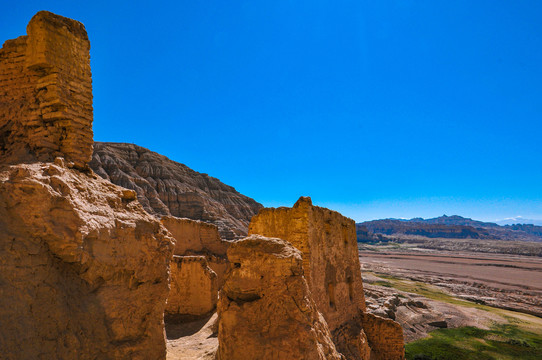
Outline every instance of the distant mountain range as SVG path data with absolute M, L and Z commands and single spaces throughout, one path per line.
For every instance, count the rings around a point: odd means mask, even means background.
M 494 222 L 500 225 L 504 225 L 523 224 L 531 224 L 533 225 L 542 226 L 542 220 L 528 219 L 524 218 L 521 216 L 511 218 L 503 219 Z
M 444 216 L 428 219 L 418 218 L 408 219 L 389 219 L 375 220 L 356 224 L 358 235 L 358 241 L 363 241 L 373 239 L 377 235 L 392 237 L 419 236 L 430 238 L 486 239 L 501 240 L 513 240 L 542 242 L 542 226 L 528 224 L 500 225 L 496 223 L 479 221 L 455 215 L 451 216 L 442 215 Z

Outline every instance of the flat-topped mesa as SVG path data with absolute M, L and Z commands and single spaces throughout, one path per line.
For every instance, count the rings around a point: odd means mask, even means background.
M 365 304 L 356 235 L 355 222 L 337 212 L 324 208 L 313 206 L 310 197 L 301 197 L 292 208 L 265 208 L 252 218 L 249 228 L 249 234 L 259 234 L 264 236 L 280 238 L 288 241 L 302 253 L 304 273 L 317 307 L 327 322 L 337 349 L 349 359 L 366 359 L 371 351 L 371 358 L 380 359 L 381 352 L 370 344 L 370 337 L 364 333 L 363 326 Z M 405 353 L 401 349 L 393 354 L 385 354 L 391 359 L 402 359 Z M 376 347 L 380 347 L 380 337 L 379 341 Z
M 52 161 L 57 157 L 63 157 L 77 168 L 84 169 L 91 159 L 93 142 L 92 123 L 93 119 L 92 98 L 92 86 L 89 49 L 90 45 L 85 28 L 80 22 L 45 11 L 40 11 L 32 18 L 27 27 L 27 35 L 5 42 L 0 52 L 0 163 L 13 164 L 39 161 L 44 162 Z

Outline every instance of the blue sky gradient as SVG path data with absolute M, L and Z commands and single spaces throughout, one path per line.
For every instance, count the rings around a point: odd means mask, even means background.
M 82 21 L 90 36 L 94 95 L 94 140 L 136 143 L 215 177 L 267 206 L 292 205 L 301 194 L 311 196 L 316 204 L 337 210 L 358 221 L 387 217 L 432 217 L 451 213 L 488 221 L 517 216 L 542 220 L 542 120 L 542 1 L 280 1 L 88 1 L 36 1 L 0 2 L 0 42 L 25 34 L 26 23 L 38 10 L 47 10 Z

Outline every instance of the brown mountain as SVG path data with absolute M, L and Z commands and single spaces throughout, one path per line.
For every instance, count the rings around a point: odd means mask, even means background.
M 194 219 L 216 224 L 219 228 L 222 238 L 230 239 L 247 234 L 250 219 L 263 207 L 254 200 L 239 193 L 233 188 L 206 174 L 197 172 L 182 164 L 171 160 L 164 156 L 137 145 L 124 143 L 108 143 L 96 142 L 90 167 L 100 176 L 118 185 L 136 191 L 138 199 L 146 211 L 159 217 L 169 215 Z
M 430 238 L 479 239 L 506 240 L 533 241 L 542 241 L 542 227 L 533 225 L 511 225 L 501 226 L 495 223 L 478 221 L 456 215 L 450 216 L 443 215 L 443 216 L 431 219 L 415 218 L 409 220 L 401 219 L 386 219 L 369 221 L 357 224 L 358 240 L 363 241 L 370 240 L 373 234 L 386 236 L 415 235 Z
M 368 221 L 358 225 L 358 234 L 361 230 L 365 230 L 369 233 L 388 235 L 396 235 L 400 234 L 407 235 L 415 235 L 433 238 L 469 238 L 476 239 L 483 238 L 488 235 L 487 231 L 469 226 L 460 225 L 440 224 L 416 222 L 404 221 L 392 219 Z

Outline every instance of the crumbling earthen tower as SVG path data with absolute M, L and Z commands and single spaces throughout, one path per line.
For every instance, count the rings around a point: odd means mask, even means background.
M 44 11 L 41 11 L 34 16 L 26 28 L 29 35 L 6 41 L 0 52 L 0 162 L 12 164 L 35 161 L 51 161 L 59 155 L 79 168 L 86 167 L 92 156 L 93 135 L 92 130 L 92 94 L 90 60 L 90 44 L 84 26 L 79 22 Z

